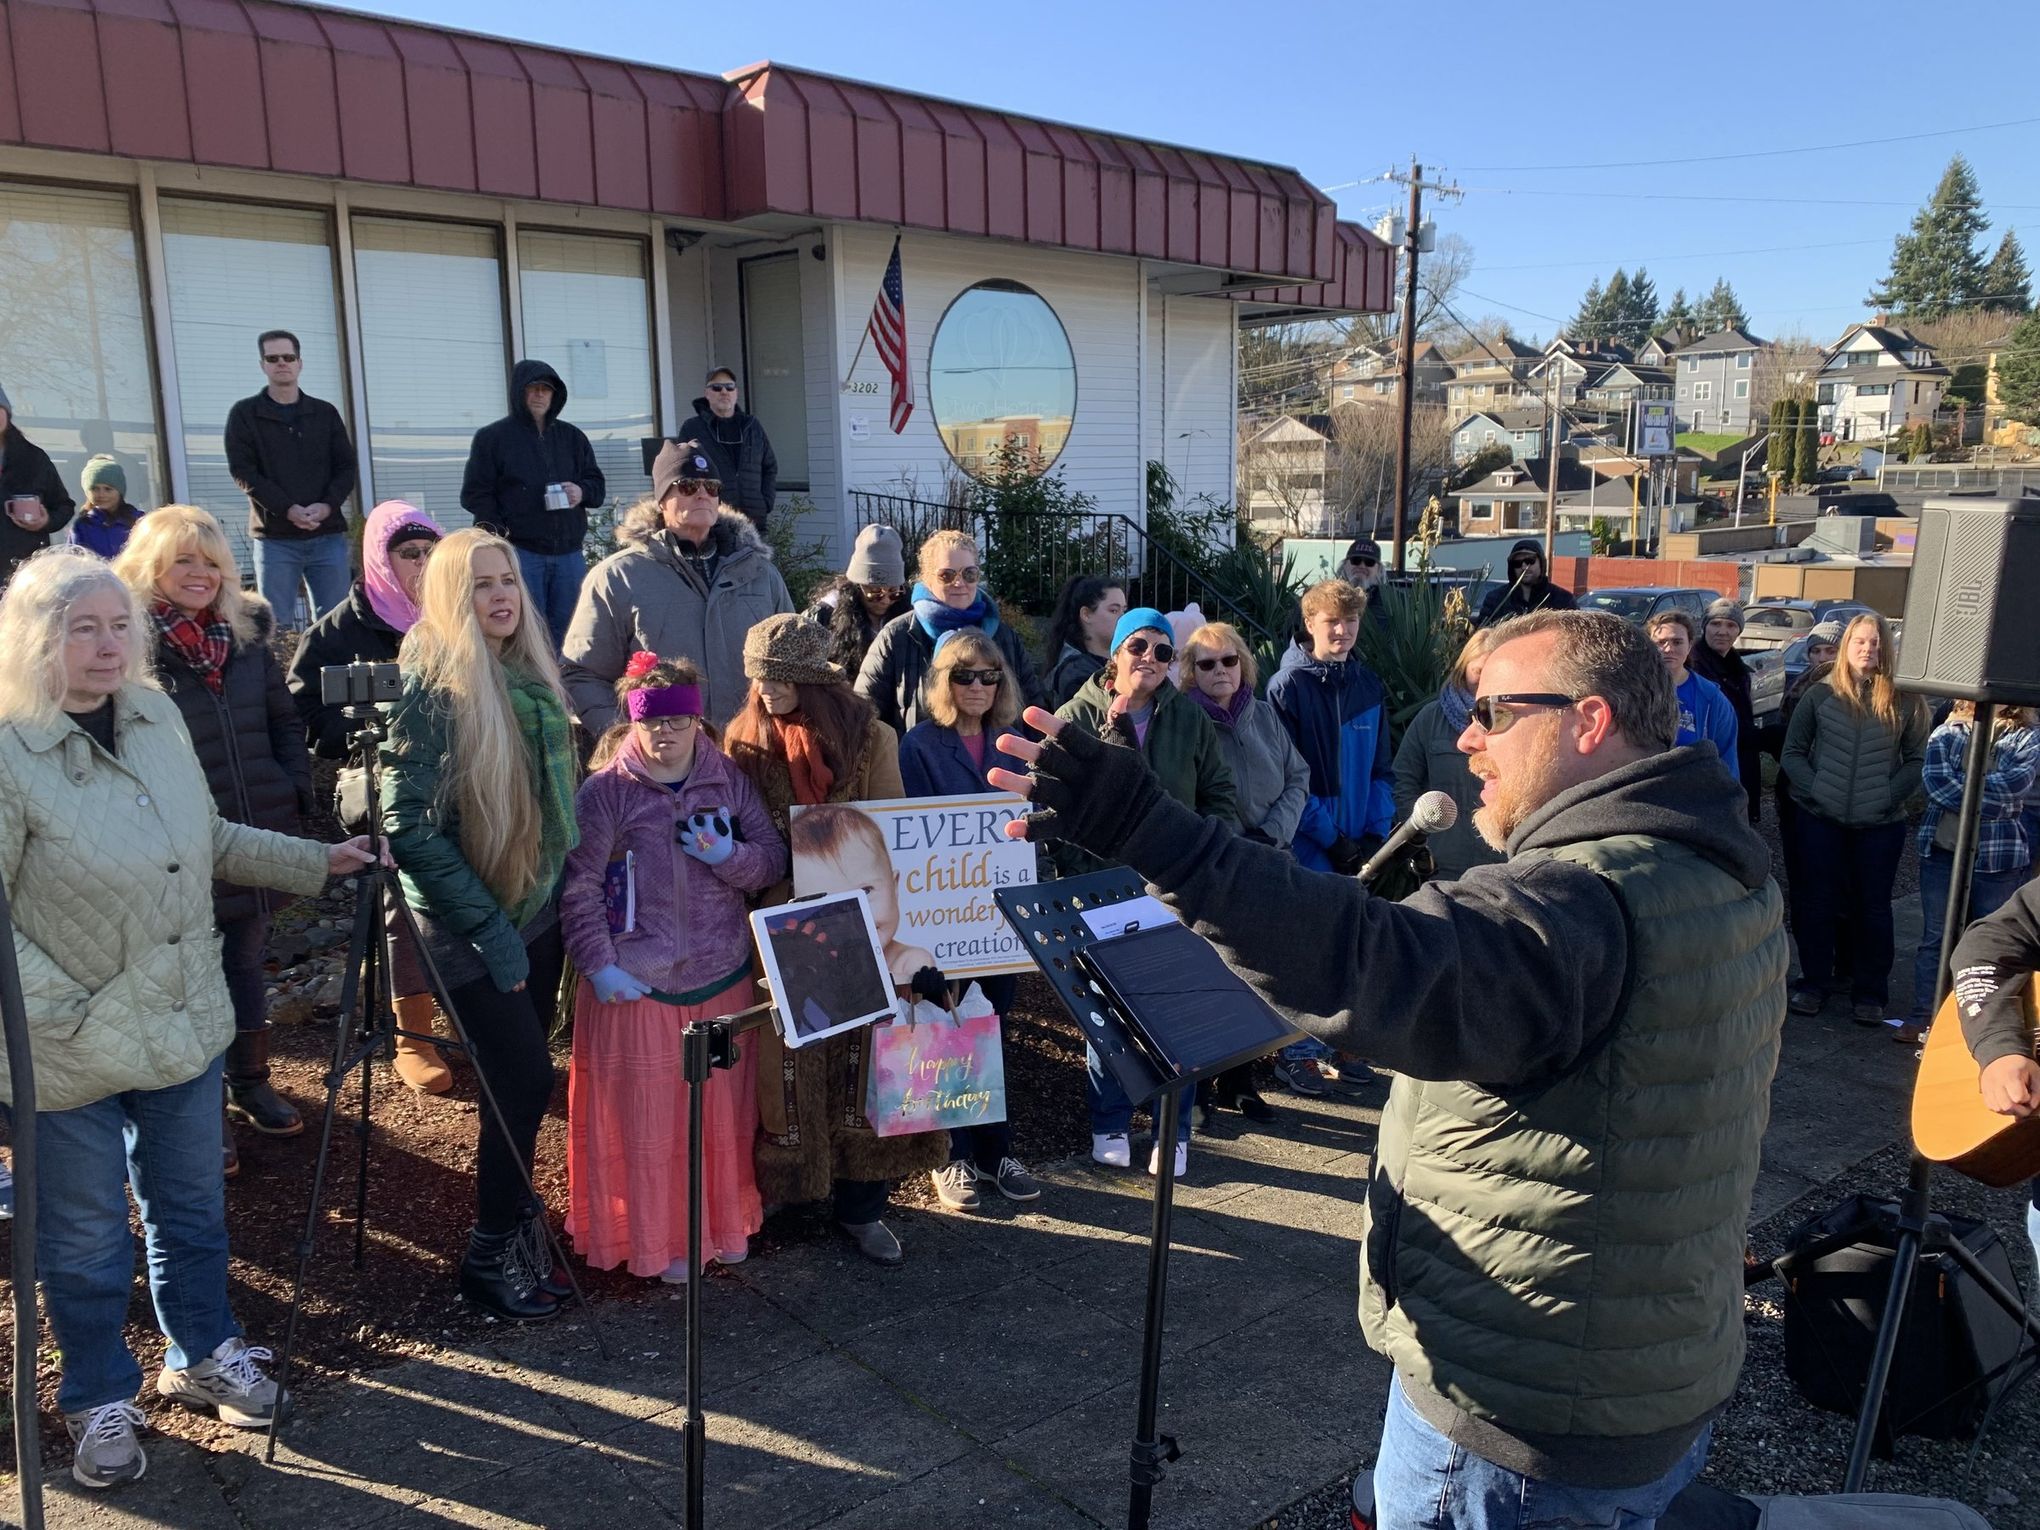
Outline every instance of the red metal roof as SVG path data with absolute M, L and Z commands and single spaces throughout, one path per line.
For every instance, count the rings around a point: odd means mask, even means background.
M 1283 307 L 1388 313 L 1394 305 L 1395 250 L 1362 225 L 1342 221 L 1334 227 L 1339 267 L 1333 280 L 1317 284 L 1263 288 L 1233 294 L 1239 301 Z
M 765 64 L 717 78 L 276 0 L 0 0 L 0 143 L 468 192 L 727 222 L 771 214 L 873 222 L 1163 260 L 1299 284 L 1279 289 L 1297 306 L 1386 309 L 1391 260 L 1369 233 L 1337 222 L 1332 202 L 1293 170 L 1134 139 Z

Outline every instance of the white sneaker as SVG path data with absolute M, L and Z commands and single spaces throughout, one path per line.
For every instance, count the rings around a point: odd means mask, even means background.
M 268 1349 L 249 1346 L 236 1336 L 223 1342 L 208 1359 L 183 1370 L 162 1369 L 157 1380 L 157 1391 L 161 1396 L 213 1411 L 223 1423 L 242 1428 L 267 1428 L 281 1404 L 276 1382 L 261 1369 L 260 1363 L 273 1357 Z
M 1188 1142 L 1178 1141 L 1175 1147 L 1173 1175 L 1178 1179 L 1182 1178 L 1187 1171 L 1188 1153 Z M 1147 1171 L 1151 1175 L 1157 1175 L 1159 1171 L 1159 1144 L 1156 1144 L 1151 1153 Z
M 687 1257 L 683 1254 L 670 1262 L 659 1278 L 665 1284 L 684 1285 L 688 1283 L 691 1277 L 691 1270 Z
M 136 1432 L 145 1425 L 144 1415 L 132 1402 L 116 1401 L 85 1412 L 65 1415 L 66 1427 L 74 1446 L 74 1460 L 71 1471 L 75 1481 L 86 1488 L 101 1489 L 140 1479 L 145 1473 L 147 1461 Z
M 729 1250 L 718 1250 L 714 1256 L 716 1262 L 728 1266 L 744 1263 L 748 1256 L 748 1238 L 736 1248 Z
M 1118 1168 L 1128 1168 L 1132 1159 L 1128 1135 L 1124 1132 L 1092 1134 L 1092 1159 L 1103 1166 Z

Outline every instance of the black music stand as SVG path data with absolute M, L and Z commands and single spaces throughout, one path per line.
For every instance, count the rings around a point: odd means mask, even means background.
M 1158 931 L 1152 923 L 1101 942 L 1084 916 L 1147 896 L 1141 877 L 1126 868 L 1116 868 L 1053 882 L 995 890 L 995 900 L 1087 1040 L 1134 1103 L 1149 1105 L 1155 1124 L 1156 1168 L 1135 1436 L 1130 1452 L 1129 1530 L 1147 1530 L 1153 1494 L 1166 1462 L 1180 1458 L 1178 1443 L 1156 1429 L 1174 1184 L 1174 1151 L 1181 1091 L 1299 1036 L 1206 946 L 1177 971 L 1194 973 L 1194 985 L 1169 994 L 1163 985 L 1142 984 L 1131 963 L 1116 961 L 1121 983 L 1101 981 L 1105 956 L 1125 957 Z M 1238 1045 L 1214 1044 L 1211 1032 L 1217 1017 L 1208 1011 L 1193 1023 L 1194 1036 L 1172 1031 L 1172 1021 L 1218 998 L 1245 1018 Z M 1183 938 L 1202 944 L 1186 927 L 1167 922 Z M 1120 947 L 1119 951 L 1086 956 L 1095 947 Z M 1177 1049 L 1179 1042 L 1193 1054 L 1189 1060 Z

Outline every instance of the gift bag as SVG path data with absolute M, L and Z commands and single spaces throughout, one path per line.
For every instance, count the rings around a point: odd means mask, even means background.
M 1007 1117 L 1000 1017 L 974 982 L 952 1012 L 925 1001 L 901 1001 L 896 1020 L 871 1027 L 867 1116 L 877 1136 L 889 1137 L 1003 1121 Z

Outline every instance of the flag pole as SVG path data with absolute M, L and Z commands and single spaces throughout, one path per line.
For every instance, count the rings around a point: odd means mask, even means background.
M 854 374 L 857 365 L 869 340 L 870 325 L 868 321 L 860 337 L 860 342 L 843 380 L 842 387 L 846 388 Z

